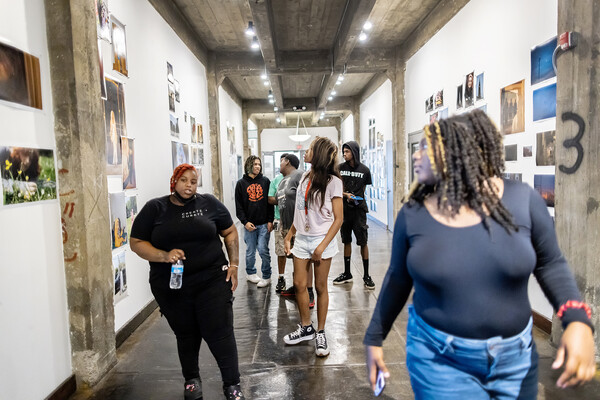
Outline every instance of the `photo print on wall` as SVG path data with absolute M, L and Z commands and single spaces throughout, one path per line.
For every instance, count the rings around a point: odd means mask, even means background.
M 169 83 L 168 86 L 168 97 L 169 107 L 169 111 L 174 112 L 175 112 L 175 92 L 174 85 L 171 83 Z
M 429 104 L 428 111 L 432 111 L 434 107 L 434 95 L 431 95 L 429 98 Z
M 523 146 L 523 152 L 522 150 L 523 157 L 532 157 L 533 153 L 533 149 L 532 151 L 533 146 L 529 145 L 531 146 Z
M 504 179 L 513 180 L 517 181 L 522 182 L 522 173 L 509 173 L 505 172 L 503 175 Z
M 167 80 L 172 83 L 174 83 L 174 78 L 173 67 L 168 61 L 167 64 Z
M 466 75 L 464 97 L 465 107 L 469 107 L 473 105 L 474 103 L 474 71 Z
M 39 59 L 14 47 L 0 43 L 0 99 L 9 102 L 14 103 L 33 108 L 42 109 L 42 100 L 41 85 L 40 66 Z
M 436 92 L 435 99 L 435 109 L 443 107 L 444 104 L 443 99 L 443 90 Z
M 180 102 L 180 84 L 178 80 L 175 80 L 174 83 L 175 98 L 176 102 Z
M 112 248 L 113 249 L 119 248 L 127 243 L 126 216 L 125 196 L 124 192 L 109 193 L 110 209 L 111 236 Z
M 0 147 L 0 164 L 2 180 L 3 204 L 8 205 L 56 199 L 56 173 L 53 150 L 21 147 Z
M 549 118 L 552 118 L 556 116 L 556 95 L 557 85 L 555 83 L 533 91 L 533 120 L 537 121 Z
M 546 203 L 547 207 L 554 207 L 555 185 L 555 175 L 534 175 L 534 189 L 538 191 Z
M 544 43 L 534 47 L 531 51 L 531 84 L 533 85 L 556 76 L 552 63 L 552 56 L 554 51 L 557 46 L 557 38 L 554 37 Z
M 105 100 L 107 99 L 106 84 L 104 71 L 104 67 L 102 53 L 102 40 L 98 38 L 98 55 L 99 73 L 101 92 L 101 99 Z
M 97 34 L 100 39 L 106 41 L 110 43 L 111 38 L 110 27 L 111 29 L 110 20 L 110 15 L 108 7 L 107 0 L 95 0 L 96 10 L 96 18 Z
M 172 141 L 172 154 L 173 170 L 179 165 L 185 163 L 189 163 L 189 145 L 180 142 Z
M 137 205 L 137 195 L 134 195 L 125 197 L 126 205 L 126 220 L 127 218 L 126 227 L 126 231 L 129 237 L 131 232 L 131 228 L 136 216 L 138 212 Z
M 122 251 L 117 254 L 114 254 L 112 258 L 112 262 L 114 273 L 114 305 L 120 301 L 127 296 L 127 288 L 126 265 L 126 251 Z
M 112 30 L 112 38 L 113 60 L 113 70 L 125 76 L 128 76 L 127 56 L 126 39 L 125 30 L 125 26 L 121 23 L 113 16 L 111 16 Z
M 123 157 L 122 161 L 123 177 L 123 189 L 131 189 L 136 188 L 136 176 L 135 165 L 134 140 L 130 138 L 123 137 L 121 138 L 122 146 L 122 153 Z
M 464 108 L 463 107 L 463 86 L 462 84 L 457 87 L 456 107 L 458 109 Z
M 170 130 L 171 136 L 178 138 L 180 137 L 179 123 L 179 119 L 175 116 L 173 114 L 169 114 L 170 118 Z
M 107 77 L 105 78 L 107 93 L 107 98 L 104 102 L 105 110 L 104 117 L 106 140 L 107 174 L 112 175 L 121 175 L 122 171 L 121 167 L 122 161 L 121 136 L 127 136 L 125 116 L 124 89 L 122 83 Z
M 556 130 L 541 132 L 537 133 L 536 138 L 536 166 L 550 166 L 555 165 L 555 136 Z
M 484 96 L 484 73 L 482 73 L 476 76 L 476 100 L 483 100 Z
M 517 161 L 517 144 L 513 144 L 511 145 L 505 145 L 504 148 L 505 157 L 505 161 Z
M 501 131 L 503 135 L 523 132 L 525 128 L 524 113 L 524 80 L 523 80 L 507 86 L 501 89 Z

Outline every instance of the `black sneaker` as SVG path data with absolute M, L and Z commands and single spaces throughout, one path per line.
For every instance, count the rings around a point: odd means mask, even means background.
M 292 345 L 297 344 L 303 341 L 311 340 L 315 338 L 315 331 L 313 325 L 303 326 L 299 323 L 297 330 L 283 337 L 286 344 Z
M 367 289 L 371 290 L 375 289 L 375 285 L 371 277 L 367 275 L 368 276 L 363 277 L 364 287 Z
M 195 378 L 186 381 L 184 385 L 184 400 L 199 400 L 203 399 L 201 382 L 200 378 Z
M 286 288 L 286 284 L 285 279 L 283 276 L 279 276 L 277 284 L 275 288 L 276 293 L 280 293 Z
M 315 348 L 315 352 L 317 356 L 321 356 L 322 357 L 330 355 L 330 351 L 327 344 L 327 341 L 324 330 L 320 330 L 316 335 Z
M 314 293 L 313 291 L 309 291 L 309 309 L 313 309 L 315 305 L 315 298 Z
M 292 286 L 287 289 L 281 291 L 280 294 L 283 296 L 295 296 L 295 288 L 296 287 Z
M 239 384 L 235 385 L 232 385 L 224 388 L 224 394 L 226 399 L 229 400 L 245 400 L 245 398 L 242 392 Z
M 350 273 L 346 274 L 347 273 L 343 272 L 338 277 L 333 280 L 333 284 L 336 285 L 341 285 L 347 283 L 349 283 L 353 281 L 353 278 L 351 274 Z

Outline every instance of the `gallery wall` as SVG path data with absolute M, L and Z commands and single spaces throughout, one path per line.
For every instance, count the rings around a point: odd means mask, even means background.
M 525 2 L 517 0 L 472 0 L 444 27 L 407 62 L 405 78 L 406 118 L 405 124 L 406 132 L 419 131 L 430 119 L 433 113 L 447 111 L 449 115 L 482 106 L 494 121 L 501 127 L 501 89 L 517 82 L 524 81 L 524 127 L 522 132 L 504 135 L 504 145 L 516 145 L 516 161 L 506 161 L 507 173 L 520 174 L 521 180 L 534 187 L 534 175 L 551 175 L 553 182 L 554 166 L 541 165 L 536 158 L 538 133 L 555 130 L 555 118 L 547 118 L 534 122 L 533 111 L 533 90 L 551 86 L 557 79 L 553 78 L 531 85 L 531 49 L 544 43 L 557 34 L 557 1 L 533 0 Z M 472 72 L 475 78 L 483 73 L 482 100 L 475 99 L 472 107 L 457 108 L 457 86 L 466 84 L 466 76 Z M 552 309 L 533 278 L 529 285 L 532 308 L 549 319 L 552 315 Z M 443 105 L 437 109 L 434 104 L 431 111 L 426 111 L 426 102 L 435 94 L 443 90 Z M 549 211 L 553 215 L 554 211 L 551 207 Z
M 342 122 L 341 127 L 341 133 L 342 143 L 345 143 L 349 141 L 354 140 L 354 119 L 352 114 L 351 114 Z
M 320 136 L 326 137 L 333 141 L 336 145 L 339 144 L 339 135 L 338 130 L 334 127 L 307 127 L 306 131 L 302 128 L 298 131 L 299 135 L 308 134 L 312 137 L 302 142 L 295 142 L 288 137 L 296 134 L 296 128 L 271 128 L 265 129 L 260 133 L 261 147 L 262 152 L 289 151 L 294 151 L 307 150 L 315 137 Z
M 221 152 L 221 168 L 223 187 L 223 201 L 229 210 L 232 216 L 235 216 L 235 208 L 234 191 L 237 180 L 241 178 L 243 173 L 240 173 L 240 163 L 243 172 L 243 144 L 242 113 L 241 106 L 235 102 L 233 98 L 221 87 L 219 87 L 219 104 Z
M 65 278 L 62 249 L 61 210 L 57 195 L 54 199 L 10 205 L 0 199 L 0 298 L 0 329 L 2 337 L 0 350 L 0 398 L 18 400 L 43 399 L 72 374 L 70 349 Z M 9 45 L 39 58 L 40 69 L 42 106 L 41 110 L 0 101 L 0 119 L 2 126 L 0 137 L 0 147 L 17 147 L 31 149 L 48 149 L 52 151 L 51 161 L 55 169 L 55 150 L 54 125 L 50 70 L 48 57 L 44 0 L 26 0 L 4 1 L 0 2 L 0 44 Z M 7 180 L 6 160 L 2 160 L 3 189 Z M 9 162 L 17 163 L 12 157 Z
M 390 80 L 386 80 L 379 88 L 360 105 L 360 128 L 361 162 L 370 167 L 373 180 L 373 185 L 367 187 L 366 198 L 369 208 L 369 216 L 386 225 L 388 224 L 386 173 L 386 148 L 391 145 L 392 135 L 392 85 Z

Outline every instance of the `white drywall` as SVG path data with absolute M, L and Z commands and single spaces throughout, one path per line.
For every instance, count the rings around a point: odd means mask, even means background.
M 234 191 L 237 180 L 240 179 L 238 162 L 240 161 L 239 157 L 243 157 L 243 141 L 242 118 L 242 112 L 241 108 L 222 87 L 219 87 L 219 104 L 221 152 L 221 168 L 223 187 L 223 202 L 226 205 L 235 221 L 235 208 Z M 234 136 L 234 141 L 229 140 L 228 130 L 233 128 Z M 243 164 L 245 160 L 241 159 L 242 167 L 243 172 Z
M 342 122 L 341 127 L 341 133 L 342 143 L 345 143 L 349 141 L 354 140 L 354 119 L 352 114 L 351 114 Z

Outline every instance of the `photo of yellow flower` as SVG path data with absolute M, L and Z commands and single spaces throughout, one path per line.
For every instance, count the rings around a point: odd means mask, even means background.
M 3 204 L 7 205 L 46 200 L 56 199 L 56 176 L 53 150 L 19 147 L 0 147 L 0 161 L 2 176 Z

